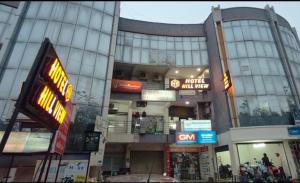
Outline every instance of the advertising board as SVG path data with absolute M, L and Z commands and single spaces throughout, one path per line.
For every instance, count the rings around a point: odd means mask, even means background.
M 207 119 L 203 120 L 183 120 L 182 123 L 182 131 L 202 131 L 200 130 L 206 131 L 210 131 L 212 129 L 211 126 L 211 120 L 206 120 Z
M 210 83 L 209 85 L 210 79 L 208 78 L 199 78 L 191 79 L 193 78 L 189 78 L 185 79 L 169 79 L 170 89 L 175 90 L 210 90 Z

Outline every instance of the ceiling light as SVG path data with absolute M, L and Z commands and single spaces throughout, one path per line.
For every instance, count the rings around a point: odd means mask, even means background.
M 260 148 L 265 147 L 265 143 L 259 143 L 257 144 L 253 144 L 253 147 L 256 148 Z
M 191 103 L 188 101 L 185 102 L 186 106 L 187 105 Z
M 178 74 L 180 72 L 177 70 L 176 69 L 175 74 Z
M 197 71 L 201 71 L 201 68 L 197 68 Z
M 192 75 L 189 77 L 194 78 L 194 76 Z

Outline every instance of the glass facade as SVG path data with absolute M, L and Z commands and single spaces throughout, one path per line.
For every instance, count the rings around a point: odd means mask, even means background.
M 291 30 L 288 29 L 288 28 L 281 26 L 279 26 L 280 32 L 285 50 L 289 61 L 293 76 L 296 82 L 296 86 L 298 91 L 300 91 L 300 47 L 298 42 Z
M 182 37 L 160 36 L 135 33 L 130 32 L 118 31 L 117 40 L 117 44 L 115 56 L 115 61 L 136 64 L 166 65 L 190 66 L 195 65 L 208 65 L 208 57 L 207 50 L 206 37 Z
M 295 103 L 291 93 L 291 90 L 284 71 L 268 22 L 263 21 L 246 20 L 225 22 L 223 24 L 229 67 L 233 80 L 235 102 L 241 126 L 281 125 L 292 124 L 290 112 Z
M 25 80 L 41 44 L 45 37 L 48 37 L 53 44 L 73 86 L 73 91 L 72 100 L 76 107 L 75 123 L 72 127 L 68 147 L 76 147 L 84 134 L 85 130 L 93 130 L 96 115 L 101 115 L 104 95 L 108 61 L 110 50 L 113 27 L 113 22 L 115 11 L 115 2 L 110 1 L 106 2 L 97 1 L 93 2 L 47 2 L 31 1 L 30 4 L 24 19 L 7 65 L 4 67 L 4 74 L 0 86 L 0 116 L 3 122 L 10 117 L 14 106 L 13 100 L 17 98 L 20 91 L 22 82 Z M 2 8 L 0 10 L 0 37 L 1 31 L 2 21 L 5 21 L 7 16 L 2 16 Z M 6 6 L 0 5 L 1 8 Z

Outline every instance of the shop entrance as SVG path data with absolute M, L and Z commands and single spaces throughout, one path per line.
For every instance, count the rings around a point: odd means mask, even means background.
M 199 161 L 199 153 L 171 153 L 171 176 L 178 179 L 179 180 L 200 180 L 201 178 L 200 174 Z
M 152 174 L 158 174 L 162 175 L 163 173 L 164 166 L 163 161 L 163 152 L 161 151 L 131 151 L 130 154 L 130 170 L 131 174 L 149 174 L 152 166 Z

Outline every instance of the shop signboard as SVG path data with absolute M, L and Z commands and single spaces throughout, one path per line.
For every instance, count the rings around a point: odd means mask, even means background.
M 297 126 L 293 127 L 289 127 L 287 128 L 288 132 L 288 135 L 291 136 L 300 136 L 300 126 Z
M 186 79 L 169 79 L 169 83 L 170 89 L 175 90 L 210 90 L 210 79 L 208 78 L 198 78 L 192 79 L 194 78 L 188 78 Z
M 96 132 L 92 131 L 90 132 L 86 132 L 85 135 L 85 139 L 84 150 L 87 151 L 98 151 L 99 147 L 100 136 L 101 132 Z
M 188 145 L 191 144 L 215 144 L 216 142 L 216 132 L 214 131 L 199 131 L 195 132 L 177 132 L 176 135 L 176 144 Z
M 177 132 L 176 135 L 176 144 L 197 144 L 197 134 L 192 132 Z
M 40 123 L 50 130 L 57 130 L 60 125 L 65 121 L 67 115 L 71 115 L 72 111 L 68 111 L 69 114 L 67 114 L 66 107 L 67 103 L 71 104 L 72 86 L 64 69 L 57 55 L 53 46 L 48 38 L 46 38 L 41 46 L 26 80 L 23 84 L 20 95 L 17 101 L 16 106 L 18 110 L 37 122 Z
M 203 120 L 183 120 L 182 123 L 182 130 L 185 131 L 199 131 L 203 130 L 204 131 L 211 131 L 211 120 L 205 119 Z
M 111 91 L 113 92 L 128 93 L 141 93 L 143 83 L 139 81 L 124 80 L 112 79 Z
M 230 73 L 228 69 L 224 74 L 223 78 L 225 90 L 227 91 L 232 85 L 232 83 Z
M 163 102 L 176 101 L 176 95 L 175 91 L 169 90 L 142 90 L 142 100 L 145 101 L 159 101 Z
M 216 142 L 216 132 L 214 131 L 199 131 L 197 134 L 198 137 L 197 142 L 200 144 L 215 144 Z

